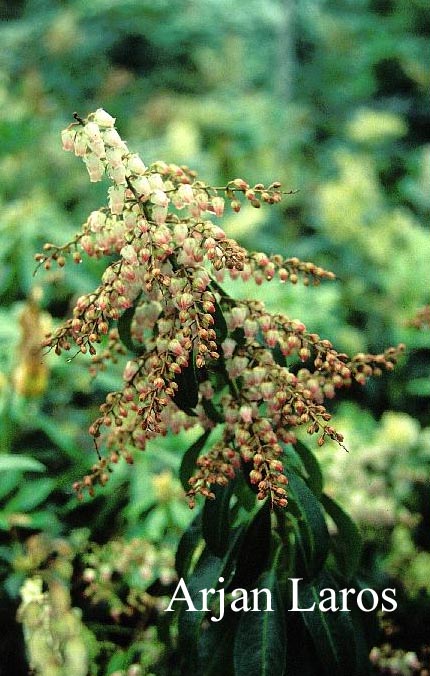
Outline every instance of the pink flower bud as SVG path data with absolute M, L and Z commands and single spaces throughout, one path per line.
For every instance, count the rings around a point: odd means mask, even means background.
M 114 182 L 118 185 L 122 185 L 126 184 L 126 179 L 125 168 L 122 164 L 115 167 L 113 167 L 109 166 L 110 172 L 109 170 L 109 174 Z
M 273 398 L 274 389 L 274 385 L 273 382 L 263 382 L 260 386 L 260 391 L 263 398 L 263 400 L 267 401 Z
M 61 137 L 63 150 L 68 151 L 73 151 L 74 147 L 74 139 L 76 132 L 75 130 L 70 129 L 66 129 L 61 132 Z
M 106 151 L 106 160 L 109 165 L 113 169 L 122 165 L 123 163 L 122 153 L 120 149 L 116 148 L 109 147 Z
M 188 234 L 188 226 L 184 223 L 178 223 L 174 225 L 173 231 L 174 237 L 176 241 L 178 244 L 182 244 L 187 236 Z
M 236 346 L 236 341 L 235 341 L 231 338 L 226 338 L 221 345 L 222 347 L 225 358 L 231 358 L 234 352 L 234 350 Z
M 162 206 L 154 205 L 152 209 L 152 219 L 154 220 L 157 225 L 161 225 L 165 223 L 167 216 L 168 211 L 168 207 L 166 206 Z
M 151 191 L 151 187 L 148 178 L 145 176 L 138 176 L 138 177 L 131 179 L 131 184 L 141 200 L 144 201 L 149 198 Z
M 271 329 L 266 332 L 264 336 L 266 344 L 271 348 L 275 347 L 278 341 L 279 337 L 278 331 L 276 330 Z
M 84 157 L 86 153 L 87 147 L 87 139 L 84 135 L 82 129 L 79 129 L 76 133 L 74 141 L 74 151 L 76 156 L 80 157 Z
M 185 310 L 192 306 L 194 301 L 192 294 L 188 293 L 182 293 L 177 302 L 178 306 L 181 310 Z
M 232 329 L 241 328 L 247 316 L 248 312 L 246 306 L 241 306 L 237 307 L 233 307 L 230 314 L 231 320 L 231 325 Z
M 240 406 L 239 413 L 241 418 L 243 422 L 248 423 L 248 424 L 252 422 L 252 409 L 250 405 L 245 405 Z
M 224 199 L 221 197 L 217 196 L 213 198 L 212 197 L 211 205 L 212 203 L 213 210 L 216 216 L 220 217 L 223 215 L 224 211 Z
M 89 141 L 93 142 L 91 141 L 101 140 L 101 134 L 100 130 L 98 126 L 95 122 L 88 122 L 85 127 L 84 129 L 84 133 L 85 133 Z
M 106 145 L 122 150 L 124 154 L 128 152 L 128 149 L 126 145 L 122 140 L 116 129 L 112 128 L 108 128 L 102 131 L 102 136 L 103 140 Z
M 169 199 L 164 191 L 157 189 L 152 192 L 150 199 L 153 204 L 157 206 L 166 207 L 169 203 Z
M 264 267 L 268 265 L 269 264 L 269 260 L 268 256 L 264 253 L 256 253 L 255 255 L 254 253 L 254 258 L 259 266 Z
M 83 250 L 89 255 L 94 255 L 94 243 L 90 236 L 86 235 L 86 236 L 82 237 L 80 241 L 80 245 Z
M 131 381 L 132 379 L 136 374 L 138 370 L 138 366 L 136 362 L 131 360 L 129 361 L 128 361 L 125 367 L 123 374 L 123 379 L 127 382 Z
M 150 174 L 148 178 L 151 188 L 152 191 L 159 190 L 163 191 L 165 186 L 162 178 L 160 174 L 158 173 L 152 173 L 154 174 Z
M 109 201 L 109 207 L 113 215 L 120 215 L 123 211 L 124 207 L 125 193 L 125 187 L 116 185 L 112 186 L 108 189 Z
M 177 356 L 184 354 L 184 350 L 179 340 L 177 339 L 172 339 L 169 343 L 168 348 L 170 352 Z
M 137 253 L 134 247 L 130 244 L 126 245 L 121 249 L 120 254 L 122 257 L 128 264 L 133 265 L 138 265 L 138 260 Z
M 93 115 L 93 119 L 96 124 L 102 127 L 110 128 L 114 126 L 116 119 L 109 115 L 106 111 L 99 107 Z
M 134 155 L 129 156 L 127 160 L 127 167 L 128 171 L 132 174 L 140 175 L 144 174 L 147 169 L 140 157 L 136 154 L 132 154 Z
M 103 176 L 104 172 L 104 166 L 102 162 L 96 155 L 92 154 L 86 154 L 83 159 L 89 174 L 91 182 L 97 182 L 101 180 Z
M 191 185 L 187 184 L 181 184 L 177 191 L 177 195 L 180 200 L 186 204 L 190 204 L 194 199 L 194 194 Z

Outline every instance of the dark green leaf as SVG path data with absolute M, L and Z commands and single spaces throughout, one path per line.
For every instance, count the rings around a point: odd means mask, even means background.
M 296 532 L 298 572 L 310 579 L 321 569 L 328 555 L 330 540 L 328 531 L 320 503 L 301 477 L 291 471 L 289 475 L 289 497 L 291 514 L 295 514 L 297 518 L 292 521 Z
M 281 676 L 285 673 L 286 655 L 286 637 L 284 611 L 277 580 L 277 571 L 273 568 L 261 575 L 256 586 L 258 590 L 268 589 L 271 596 L 271 606 L 272 612 L 263 607 L 258 611 L 242 612 L 235 639 L 234 656 L 235 676 L 271 676 L 275 674 Z
M 185 531 L 180 540 L 177 549 L 175 559 L 175 567 L 179 577 L 187 577 L 188 575 L 191 563 L 199 543 L 202 542 L 202 532 L 201 527 L 202 517 L 202 513 L 199 512 Z
M 220 665 L 222 665 L 222 676 L 235 676 L 233 660 L 233 649 L 236 627 L 240 617 L 238 613 L 233 613 L 227 605 L 225 612 L 225 617 L 219 622 L 209 622 L 206 627 L 202 627 L 199 640 L 198 653 L 199 669 L 196 673 L 206 676 L 220 676 Z
M 216 423 L 224 423 L 224 417 L 220 412 L 215 406 L 212 401 L 204 398 L 202 400 L 202 405 L 206 415 L 211 420 Z
M 316 580 L 308 583 L 300 583 L 298 595 L 300 608 L 310 608 L 315 604 L 313 611 L 305 611 L 301 613 L 325 672 L 329 676 L 337 676 L 354 675 L 356 667 L 356 644 L 353 625 L 349 613 L 340 611 L 334 612 L 320 610 L 319 605 L 321 601 L 320 591 L 326 588 L 336 590 L 336 606 L 341 608 L 342 604 L 334 578 L 325 571 L 321 571 Z
M 188 480 L 193 474 L 196 468 L 196 461 L 206 442 L 212 430 L 206 430 L 188 449 L 184 454 L 179 471 L 179 477 L 184 490 L 188 491 L 190 487 Z
M 130 352 L 137 354 L 139 354 L 139 348 L 135 344 L 132 338 L 131 333 L 131 327 L 134 316 L 136 309 L 136 304 L 131 307 L 126 309 L 122 315 L 119 318 L 117 322 L 117 326 L 120 339 Z
M 300 612 L 286 612 L 286 633 L 288 641 L 288 645 L 292 648 L 288 650 L 286 664 L 286 672 L 287 676 L 316 676 L 321 671 L 317 651 L 307 630 Z
M 294 447 L 301 459 L 308 476 L 307 483 L 310 489 L 314 492 L 317 497 L 320 497 L 323 487 L 323 481 L 321 469 L 318 460 L 309 448 L 304 444 L 298 440 L 297 440 Z
M 269 559 L 271 542 L 271 519 L 270 504 L 267 499 L 266 501 L 254 516 L 248 525 L 237 559 L 237 565 L 235 574 L 232 583 L 232 587 L 242 587 L 247 588 L 254 583 L 257 578 L 263 571 Z
M 203 510 L 202 527 L 203 536 L 211 552 L 216 555 L 222 557 L 226 552 L 228 545 L 228 536 L 230 524 L 230 501 L 234 486 L 231 480 L 227 485 L 222 487 L 216 485 L 212 487 L 215 496 L 215 500 L 206 499 Z
M 219 344 L 223 342 L 227 336 L 228 333 L 226 321 L 222 310 L 220 306 L 216 300 L 214 303 L 215 307 L 214 320 L 214 329 L 216 333 L 217 343 Z
M 380 625 L 377 614 L 372 612 L 368 613 L 364 613 L 356 606 L 352 606 L 349 616 L 354 627 L 354 633 L 356 645 L 357 665 L 355 676 L 369 676 L 374 672 L 371 668 L 369 657 L 370 652 L 373 646 L 375 646 L 380 639 Z M 360 586 L 355 579 L 351 582 L 354 589 L 360 590 Z
M 237 477 L 235 483 L 235 494 L 238 500 L 238 504 L 242 507 L 248 512 L 250 512 L 255 508 L 256 502 L 256 496 L 250 486 L 245 479 L 242 472 Z
M 325 510 L 333 520 L 337 528 L 337 534 L 332 537 L 332 549 L 338 564 L 339 572 L 348 580 L 356 573 L 360 562 L 362 547 L 361 537 L 358 528 L 349 515 L 345 513 L 341 507 L 327 495 L 323 494 L 321 500 Z
M 196 416 L 194 409 L 198 402 L 198 384 L 195 371 L 194 356 L 190 354 L 189 362 L 187 366 L 182 369 L 180 373 L 176 375 L 175 380 L 178 386 L 178 387 L 173 398 L 174 403 L 182 410 L 189 415 Z
M 239 527 L 230 534 L 227 551 L 223 559 L 210 553 L 208 549 L 204 550 L 192 574 L 187 580 L 186 585 L 196 611 L 187 611 L 187 604 L 183 602 L 180 609 L 178 626 L 179 634 L 179 643 L 184 662 L 183 667 L 185 673 L 196 673 L 197 665 L 197 650 L 199 631 L 206 613 L 200 611 L 202 604 L 201 589 L 226 588 L 231 580 L 236 563 L 237 551 L 243 535 L 243 528 Z M 224 582 L 219 582 L 219 577 L 224 577 Z

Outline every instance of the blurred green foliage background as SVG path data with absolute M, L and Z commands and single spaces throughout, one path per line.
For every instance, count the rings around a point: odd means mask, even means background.
M 62 151 L 58 133 L 71 121 L 74 110 L 83 116 L 101 106 L 117 118 L 121 134 L 147 164 L 159 158 L 192 166 L 206 180 L 218 185 L 239 176 L 250 182 L 280 180 L 285 188 L 299 190 L 279 207 L 228 213 L 224 228 L 248 248 L 302 257 L 334 271 L 339 280 L 315 289 L 241 285 L 232 293 L 256 296 L 304 322 L 344 351 L 377 351 L 403 340 L 408 350 L 396 372 L 362 389 L 355 386 L 337 406 L 337 428 L 345 434 L 349 455 L 335 447 L 321 453 L 330 490 L 357 520 L 365 534 L 368 574 L 391 577 L 404 592 L 404 609 L 413 604 L 418 635 L 399 620 L 398 644 L 418 651 L 424 625 L 429 629 L 430 567 L 430 333 L 407 327 L 417 310 L 429 300 L 430 264 L 430 9 L 427 0 L 237 0 L 234 4 L 225 0 L 91 0 L 3 0 L 0 4 L 0 483 L 0 623 L 6 628 L 0 639 L 0 674 L 26 674 L 21 628 L 15 621 L 20 586 L 53 559 L 71 564 L 59 573 L 65 592 L 60 603 L 54 582 L 47 580 L 53 604 L 66 616 L 72 606 L 82 607 L 89 636 L 81 625 L 65 628 L 81 641 L 91 674 L 130 673 L 175 673 L 171 661 L 173 637 L 155 627 L 142 596 L 149 590 L 157 599 L 169 586 L 174 548 L 190 517 L 176 475 L 183 449 L 195 438 L 192 433 L 158 442 L 137 460 L 137 467 L 119 466 L 106 490 L 84 505 L 77 503 L 70 486 L 93 463 L 94 453 L 86 429 L 105 393 L 115 387 L 120 374 L 113 371 L 92 383 L 83 357 L 70 363 L 49 355 L 43 368 L 36 344 L 49 322 L 58 323 L 70 310 L 75 297 L 96 285 L 100 267 L 94 262 L 33 276 L 33 256 L 46 241 L 65 242 L 105 197 L 104 184 L 90 185 L 81 165 Z M 78 554 L 98 576 L 99 604 L 94 606 L 83 593 L 83 572 L 69 569 Z M 114 569 L 116 543 L 143 537 L 150 548 Z M 79 676 L 79 668 L 69 664 L 63 673 Z M 127 608 L 147 608 L 137 619 Z M 146 564 L 145 576 L 134 572 Z M 127 596 L 141 594 L 139 604 Z M 138 663 L 142 672 L 129 671 Z

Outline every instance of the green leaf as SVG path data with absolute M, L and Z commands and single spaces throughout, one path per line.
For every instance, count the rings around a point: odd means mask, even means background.
M 217 343 L 219 344 L 223 342 L 228 335 L 228 331 L 226 321 L 222 310 L 218 302 L 214 301 L 215 308 L 214 319 L 214 329 L 216 333 Z
M 201 452 L 204 447 L 207 440 L 212 430 L 206 430 L 188 449 L 184 454 L 179 471 L 179 477 L 184 490 L 188 491 L 190 487 L 188 480 L 193 474 L 196 468 L 196 461 Z
M 187 610 L 187 604 L 183 602 L 179 614 L 178 626 L 180 651 L 184 661 L 183 668 L 183 673 L 197 673 L 198 653 L 197 654 L 198 639 L 201 626 L 206 614 L 200 610 L 202 603 L 201 589 L 220 588 L 219 577 L 225 577 L 221 587 L 226 588 L 231 580 L 236 563 L 237 552 L 243 535 L 243 527 L 240 527 L 230 533 L 227 552 L 223 558 L 215 556 L 206 548 L 203 552 L 191 575 L 186 582 L 187 589 L 197 610 Z
M 34 472 L 42 472 L 46 471 L 46 467 L 42 463 L 35 459 L 28 456 L 8 455 L 0 455 L 0 471 L 4 471 L 9 472 L 13 471 Z
M 22 474 L 18 471 L 14 471 L 10 472 L 5 472 L 1 475 L 0 488 L 0 501 L 6 498 L 20 483 L 22 479 Z
M 106 673 L 108 676 L 113 673 L 123 669 L 128 666 L 127 661 L 127 653 L 121 650 L 117 649 L 110 659 L 106 669 Z
M 235 494 L 238 500 L 238 504 L 242 507 L 248 512 L 252 512 L 255 508 L 256 502 L 256 496 L 248 483 L 245 478 L 242 472 L 236 477 L 235 486 Z
M 286 637 L 284 611 L 279 589 L 276 569 L 272 568 L 261 575 L 256 586 L 257 590 L 268 589 L 271 596 L 271 605 L 273 613 L 262 608 L 258 611 L 243 612 L 240 618 L 235 640 L 234 655 L 235 676 L 270 676 L 274 674 L 281 676 L 285 673 L 286 655 Z
M 225 422 L 223 415 L 220 412 L 215 406 L 212 401 L 204 398 L 202 400 L 202 405 L 206 415 L 211 420 L 216 423 L 221 423 Z
M 230 524 L 230 501 L 234 486 L 232 480 L 227 485 L 222 487 L 216 485 L 212 487 L 215 496 L 215 500 L 206 499 L 203 510 L 202 525 L 202 533 L 208 547 L 213 554 L 222 557 L 226 552 L 228 545 L 228 536 Z
M 236 569 L 234 577 L 232 581 L 232 587 L 242 587 L 247 588 L 254 583 L 257 578 L 263 571 L 269 559 L 271 543 L 271 520 L 270 503 L 267 499 L 254 515 L 248 524 L 237 559 Z
M 287 676 L 314 676 L 321 671 L 318 656 L 310 635 L 306 628 L 301 614 L 297 612 L 286 612 L 286 633 L 289 645 L 292 649 L 288 650 L 286 664 L 286 672 Z
M 409 381 L 406 385 L 406 390 L 410 395 L 424 397 L 430 397 L 430 380 L 427 376 L 422 378 L 416 378 Z
M 175 558 L 175 567 L 179 578 L 188 576 L 191 564 L 199 543 L 203 543 L 201 523 L 202 523 L 202 512 L 199 512 L 183 534 L 178 545 Z
M 196 416 L 194 409 L 198 402 L 198 384 L 195 370 L 194 359 L 194 355 L 190 354 L 189 362 L 187 366 L 181 370 L 181 372 L 174 377 L 178 387 L 173 397 L 174 403 L 182 410 L 189 415 Z
M 32 512 L 29 516 L 30 522 L 27 528 L 30 528 L 43 531 L 53 535 L 58 535 L 64 527 L 59 520 L 56 515 L 52 513 L 52 510 L 42 509 L 44 510 Z
M 330 540 L 328 531 L 320 503 L 301 477 L 291 472 L 289 476 L 289 489 L 290 515 L 295 514 L 296 518 L 292 520 L 296 532 L 297 562 L 298 572 L 310 579 L 315 576 L 322 567 L 328 555 Z
M 131 327 L 134 316 L 139 298 L 138 298 L 133 306 L 126 309 L 123 313 L 119 318 L 117 322 L 117 327 L 119 335 L 121 341 L 127 348 L 131 352 L 138 355 L 141 351 L 138 347 L 134 342 L 131 335 Z
M 321 571 L 316 580 L 308 583 L 302 583 L 299 587 L 299 608 L 309 608 L 315 603 L 314 610 L 300 613 L 315 646 L 325 672 L 329 676 L 344 676 L 348 674 L 353 676 L 356 668 L 356 644 L 354 632 L 354 627 L 348 612 L 325 612 L 318 607 L 321 601 L 320 590 L 327 588 L 335 590 L 336 594 L 336 605 L 340 608 L 342 604 L 334 578 L 325 571 Z
M 295 450 L 301 459 L 308 476 L 307 483 L 309 487 L 317 497 L 320 497 L 323 487 L 323 479 L 321 469 L 318 460 L 309 448 L 304 444 L 298 440 L 297 440 L 294 445 Z
M 150 541 L 158 542 L 164 535 L 165 531 L 168 526 L 168 514 L 166 510 L 166 505 L 160 504 L 151 510 L 144 520 L 143 523 L 143 531 L 144 537 Z
M 201 630 L 198 648 L 198 657 L 199 669 L 196 673 L 206 676 L 219 676 L 220 672 L 220 665 L 222 665 L 222 676 L 235 676 L 233 661 L 233 648 L 237 623 L 240 618 L 239 614 L 232 612 L 228 606 L 225 609 L 225 617 L 219 622 L 210 622 Z
M 348 580 L 356 573 L 360 562 L 362 550 L 362 540 L 357 526 L 348 514 L 334 501 L 328 495 L 322 494 L 321 501 L 323 506 L 327 513 L 333 520 L 337 528 L 337 534 L 331 538 L 331 544 L 334 555 L 338 564 L 339 572 Z
M 29 512 L 42 503 L 50 494 L 54 490 L 56 482 L 51 478 L 44 478 L 35 480 L 26 479 L 21 485 L 18 491 L 8 502 L 6 506 L 7 513 L 18 512 Z

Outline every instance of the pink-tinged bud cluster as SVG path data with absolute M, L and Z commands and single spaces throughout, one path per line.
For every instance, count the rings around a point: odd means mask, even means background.
M 133 538 L 115 538 L 102 545 L 92 543 L 82 554 L 85 565 L 82 575 L 84 585 L 83 594 L 93 604 L 103 603 L 108 609 L 111 616 L 116 622 L 120 622 L 122 616 L 127 617 L 144 612 L 161 611 L 163 607 L 159 597 L 153 596 L 147 591 L 158 577 L 162 585 L 169 585 L 177 578 L 174 566 L 174 557 L 170 548 L 151 545 L 146 539 L 135 537 Z M 157 489 L 157 477 L 165 480 L 159 484 L 165 492 L 169 491 L 169 499 L 177 499 L 180 495 L 179 482 L 166 475 L 157 475 L 154 480 L 154 488 Z M 139 676 L 142 672 L 140 666 L 137 664 L 128 668 L 127 672 L 128 676 Z M 140 593 L 132 592 L 138 582 Z M 161 500 L 163 490 L 159 490 Z
M 380 355 L 358 354 L 353 357 L 337 352 L 330 342 L 308 331 L 300 320 L 268 312 L 262 302 L 233 300 L 219 285 L 226 270 L 232 279 L 312 284 L 335 276 L 312 263 L 261 252 L 248 252 L 210 219 L 222 216 L 227 202 L 237 212 L 243 200 L 258 208 L 262 203 L 275 204 L 282 198 L 279 183 L 250 185 L 239 177 L 222 187 L 212 187 L 199 180 L 189 168 L 159 161 L 147 167 L 136 153 L 131 153 L 114 126 L 116 120 L 100 108 L 85 120 L 79 118 L 62 133 L 63 148 L 83 159 L 92 182 L 109 177 L 108 205 L 91 213 L 75 239 L 61 246 L 48 243 L 35 259 L 48 270 L 54 261 L 62 269 L 68 254 L 79 264 L 83 254 L 96 258 L 110 258 L 97 289 L 78 298 L 71 318 L 47 337 L 45 344 L 59 353 L 72 348 L 91 355 L 91 374 L 107 368 L 109 363 L 123 362 L 123 388 L 109 393 L 89 431 L 108 452 L 75 487 L 80 497 L 85 489 L 92 495 L 96 484 L 104 485 L 109 477 L 109 467 L 122 457 L 132 464 L 134 448 L 143 450 L 150 438 L 199 425 L 208 430 L 223 421 L 222 439 L 200 457 L 188 492 L 191 507 L 197 494 L 213 498 L 212 485 L 225 485 L 244 465 L 245 473 L 259 500 L 268 497 L 274 506 L 283 507 L 287 504 L 283 445 L 295 442 L 295 429 L 303 425 L 310 434 L 317 434 L 319 446 L 329 437 L 342 445 L 343 438 L 332 426 L 324 402 L 354 381 L 363 385 L 369 377 L 393 368 L 400 349 L 391 348 Z M 286 365 L 294 361 L 294 372 Z

